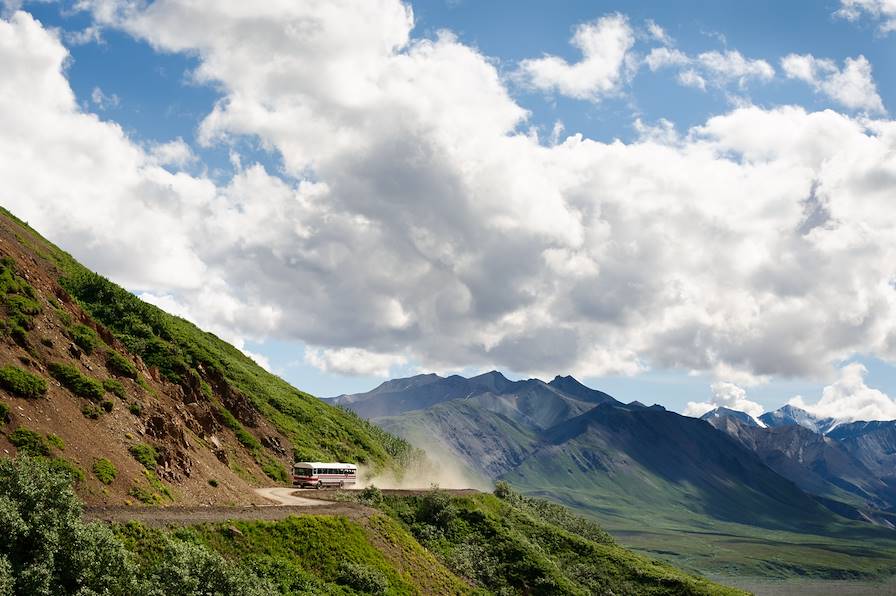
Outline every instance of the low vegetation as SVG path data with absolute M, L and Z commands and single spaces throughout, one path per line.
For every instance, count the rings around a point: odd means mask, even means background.
M 8 439 L 16 448 L 20 455 L 35 456 L 50 456 L 50 446 L 41 434 L 25 427 L 20 427 L 9 434 Z
M 118 473 L 116 466 L 109 460 L 102 458 L 95 461 L 92 467 L 93 474 L 102 484 L 109 485 L 114 481 Z
M 11 394 L 20 397 L 32 399 L 43 397 L 47 391 L 47 385 L 45 379 L 13 365 L 0 367 L 0 386 Z
M 153 446 L 141 443 L 130 445 L 129 451 L 133 457 L 147 469 L 151 471 L 156 469 L 159 459 L 159 454 Z
M 199 544 L 162 533 L 156 533 L 152 560 L 142 559 L 126 547 L 129 541 L 104 524 L 83 522 L 81 504 L 72 490 L 70 479 L 56 473 L 46 462 L 25 457 L 14 460 L 0 458 L 0 498 L 4 504 L 0 520 L 0 590 L 1 594 L 105 594 L 111 596 L 158 596 L 166 594 L 239 594 L 250 596 L 274 594 L 270 584 L 260 579 L 249 569 L 228 561 L 213 551 Z
M 170 315 L 83 267 L 60 250 L 52 253 L 63 272 L 60 282 L 94 319 L 106 327 L 133 353 L 140 356 L 145 364 L 158 369 L 162 377 L 193 391 L 197 386 L 207 398 L 214 399 L 216 388 L 224 384 L 246 399 L 296 445 L 301 445 L 306 456 L 314 460 L 356 461 L 378 468 L 400 469 L 421 454 L 405 441 L 389 434 L 352 413 L 329 405 L 299 390 L 264 370 L 241 352 L 212 334 L 203 332 L 187 321 Z M 253 434 L 217 402 L 223 423 L 233 430 L 241 444 L 253 454 L 264 449 Z M 138 378 L 137 371 L 127 359 L 108 350 L 106 359 L 110 372 L 119 376 Z M 256 457 L 259 465 L 264 465 L 264 459 Z
M 122 400 L 126 397 L 124 385 L 119 381 L 115 379 L 109 379 L 105 379 L 102 383 L 104 389 L 108 392 L 113 394 Z
M 507 484 L 498 484 L 497 495 L 479 494 L 464 496 L 453 496 L 437 489 L 419 496 L 398 496 L 381 493 L 375 489 L 363 490 L 353 498 L 379 508 L 398 521 L 451 570 L 493 593 L 594 594 L 695 594 L 717 595 L 742 593 L 684 573 L 664 563 L 635 554 L 621 547 L 597 524 L 574 514 L 562 506 L 517 494 Z
M 42 311 L 35 290 L 23 277 L 19 275 L 14 261 L 8 257 L 3 257 L 0 261 L 0 304 L 5 312 L 5 316 L 0 321 L 0 334 L 11 337 L 18 344 L 23 347 L 29 348 L 27 333 L 33 328 L 33 318 Z
M 84 353 L 90 355 L 95 349 L 100 342 L 99 337 L 93 329 L 83 324 L 78 323 L 68 328 L 67 333 L 75 344 L 82 349 Z
M 51 375 L 70 391 L 76 395 L 96 402 L 102 399 L 105 392 L 102 383 L 81 373 L 76 367 L 66 364 L 58 362 L 50 363 L 49 368 Z
M 129 360 L 114 350 L 109 350 L 106 354 L 106 365 L 108 370 L 113 374 L 117 376 L 134 379 L 138 379 L 138 372 L 135 366 Z

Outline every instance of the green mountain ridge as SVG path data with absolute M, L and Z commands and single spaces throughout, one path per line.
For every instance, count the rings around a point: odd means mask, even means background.
M 495 395 L 492 390 L 477 391 L 475 378 L 469 380 L 466 397 L 442 400 L 434 406 L 415 401 L 415 385 L 404 380 L 389 381 L 380 391 L 337 398 L 337 402 L 362 412 L 367 398 L 376 403 L 377 412 L 387 411 L 390 396 L 400 403 L 401 413 L 371 419 L 422 448 L 435 443 L 475 473 L 506 482 L 528 494 L 551 499 L 596 519 L 626 545 L 703 573 L 788 577 L 857 578 L 887 576 L 896 562 L 896 532 L 842 517 L 839 509 L 810 494 L 771 468 L 752 449 L 703 421 L 637 403 L 624 404 L 610 397 L 595 400 L 584 413 L 571 415 L 551 426 L 539 426 L 528 412 L 507 412 L 505 405 L 524 402 L 509 395 Z M 535 379 L 494 387 L 507 392 L 544 383 Z M 464 393 L 461 380 L 450 379 L 455 393 Z M 564 381 L 580 395 L 582 384 Z M 428 377 L 428 393 L 439 392 Z M 570 402 L 579 401 L 575 395 L 565 395 Z M 551 389 L 564 392 L 552 381 Z

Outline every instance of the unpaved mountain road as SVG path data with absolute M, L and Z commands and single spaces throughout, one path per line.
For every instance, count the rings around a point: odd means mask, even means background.
M 328 504 L 328 501 L 323 501 L 319 499 L 297 496 L 297 489 L 290 487 L 273 487 L 269 488 L 262 488 L 254 489 L 254 492 L 260 496 L 282 506 L 320 506 Z
M 136 521 L 148 526 L 156 527 L 255 520 L 271 521 L 284 519 L 291 516 L 306 515 L 346 516 L 352 519 L 366 518 L 379 511 L 361 504 L 335 500 L 337 491 L 300 490 L 290 487 L 255 488 L 258 495 L 270 501 L 271 505 L 251 506 L 222 506 L 218 505 L 196 506 L 168 506 L 148 507 L 126 506 L 94 506 L 85 508 L 84 515 L 85 520 L 122 523 Z M 386 494 L 410 495 L 423 494 L 430 491 L 422 490 L 382 490 Z M 479 491 L 470 489 L 444 490 L 456 495 L 473 494 Z M 314 495 L 317 499 L 304 495 Z

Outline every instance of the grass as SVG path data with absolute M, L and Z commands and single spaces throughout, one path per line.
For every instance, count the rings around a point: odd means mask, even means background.
M 116 467 L 109 459 L 102 458 L 95 461 L 92 467 L 93 474 L 103 484 L 108 485 L 112 483 L 117 476 L 118 472 Z
M 54 362 L 49 365 L 50 374 L 70 391 L 77 396 L 85 398 L 95 402 L 100 401 L 105 393 L 102 383 L 81 373 L 76 367 L 64 363 Z
M 817 579 L 874 579 L 891 575 L 896 562 L 896 538 L 890 530 L 843 520 L 802 532 L 792 530 L 763 528 L 752 525 L 714 520 L 688 508 L 684 496 L 668 495 L 669 503 L 653 505 L 646 504 L 632 492 L 628 495 L 594 490 L 575 490 L 553 487 L 549 494 L 543 488 L 533 489 L 532 493 L 558 501 L 598 522 L 622 544 L 646 555 L 661 558 L 680 568 L 711 575 Z M 516 487 L 527 492 L 528 486 Z
M 153 446 L 141 443 L 137 443 L 129 446 L 129 451 L 132 456 L 148 470 L 155 470 L 159 460 L 159 454 Z
M 31 399 L 43 397 L 47 391 L 47 387 L 46 380 L 39 376 L 33 374 L 14 365 L 10 365 L 0 368 L 0 386 L 11 394 L 20 397 Z

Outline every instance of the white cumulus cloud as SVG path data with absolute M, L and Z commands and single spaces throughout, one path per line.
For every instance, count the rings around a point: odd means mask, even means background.
M 859 363 L 853 363 L 841 368 L 838 380 L 823 389 L 821 398 L 816 403 L 809 403 L 801 396 L 794 397 L 789 403 L 822 418 L 830 417 L 840 420 L 851 421 L 896 420 L 896 400 L 877 389 L 869 387 L 865 382 L 865 377 L 868 371 L 865 366 Z
M 862 54 L 855 58 L 846 58 L 843 68 L 839 68 L 833 60 L 815 58 L 810 54 L 789 54 L 780 61 L 787 78 L 800 80 L 808 84 L 817 92 L 823 94 L 832 100 L 849 109 L 862 110 L 872 113 L 884 113 L 885 109 L 874 80 L 870 63 Z
M 747 58 L 735 50 L 702 52 L 694 56 L 689 56 L 680 50 L 666 46 L 651 49 L 643 61 L 652 72 L 666 68 L 678 68 L 678 73 L 676 77 L 679 83 L 685 86 L 706 90 L 708 84 L 720 89 L 735 82 L 740 89 L 744 88 L 751 82 L 765 83 L 773 79 L 775 74 L 774 68 L 765 60 Z
M 765 410 L 762 405 L 747 398 L 746 390 L 736 384 L 725 381 L 712 383 L 710 388 L 712 395 L 708 402 L 688 402 L 683 413 L 688 416 L 699 417 L 715 408 L 722 407 L 746 413 L 754 418 L 761 416 Z
M 878 23 L 879 30 L 883 33 L 888 33 L 896 29 L 896 1 L 892 0 L 840 0 L 840 8 L 834 14 L 850 21 L 856 21 L 863 16 L 867 16 Z
M 652 366 L 709 372 L 740 385 L 774 375 L 820 375 L 857 351 L 896 361 L 896 298 L 891 281 L 896 254 L 896 213 L 888 208 L 896 175 L 896 122 L 791 106 L 768 108 L 743 105 L 681 132 L 671 123 L 641 124 L 638 140 L 607 142 L 560 130 L 549 145 L 528 134 L 528 112 L 515 102 L 492 60 L 445 31 L 431 39 L 414 36 L 412 11 L 397 0 L 261 3 L 158 0 L 152 3 L 92 2 L 99 27 L 124 30 L 163 51 L 190 53 L 198 62 L 193 78 L 223 94 L 200 123 L 200 141 L 213 144 L 248 136 L 282 158 L 282 172 L 244 162 L 231 179 L 218 182 L 179 169 L 185 147 L 156 148 L 150 139 L 139 142 L 79 106 L 65 76 L 66 51 L 59 39 L 24 12 L 0 22 L 0 172 L 4 204 L 90 266 L 136 291 L 171 299 L 164 304 L 223 336 L 240 339 L 273 338 L 304 341 L 324 368 L 384 372 L 401 358 L 427 369 L 473 368 L 483 363 L 534 375 L 636 373 Z
M 612 14 L 592 22 L 581 24 L 577 27 L 570 43 L 582 52 L 582 59 L 572 65 L 562 58 L 555 56 L 523 60 L 520 65 L 520 76 L 529 84 L 538 89 L 556 92 L 573 98 L 597 101 L 603 96 L 616 92 L 625 76 L 624 68 L 627 55 L 634 44 L 634 34 L 627 18 L 620 14 Z M 654 35 L 665 34 L 655 24 L 651 30 Z

